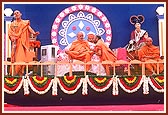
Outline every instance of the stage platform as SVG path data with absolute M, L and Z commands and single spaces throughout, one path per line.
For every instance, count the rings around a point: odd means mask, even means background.
M 43 95 L 39 95 L 31 91 L 31 94 L 28 96 L 24 96 L 23 94 L 23 90 L 20 90 L 17 94 L 13 95 L 12 95 L 5 93 L 5 103 L 23 106 L 52 106 L 59 105 L 66 106 L 64 105 L 71 106 L 75 105 L 73 106 L 79 105 L 77 106 L 96 105 L 130 105 L 149 104 L 163 104 L 164 102 L 164 94 L 162 93 L 158 93 L 152 90 L 151 89 L 150 94 L 146 95 L 142 94 L 142 90 L 141 88 L 138 92 L 131 94 L 129 94 L 121 90 L 119 95 L 118 96 L 114 96 L 112 95 L 110 90 L 105 91 L 107 92 L 99 93 L 92 90 L 89 90 L 89 95 L 85 96 L 81 95 L 81 89 L 78 89 L 80 90 L 76 93 L 72 95 L 69 95 L 64 93 L 60 91 L 58 96 L 51 96 L 51 90 L 45 94 Z
M 135 76 L 129 79 L 133 83 L 130 82 L 128 86 L 128 78 L 126 80 L 126 76 L 122 77 L 118 77 L 117 80 L 118 78 L 117 84 L 114 83 L 115 79 L 116 78 L 109 78 L 109 82 L 107 81 L 105 82 L 101 81 L 107 77 L 100 78 L 102 79 L 99 78 L 99 82 L 95 83 L 94 79 L 97 79 L 98 77 L 87 78 L 88 81 L 84 83 L 85 78 L 80 78 L 83 79 L 83 83 L 79 86 L 74 87 L 69 85 L 69 90 L 67 82 L 68 83 L 73 80 L 75 79 L 74 77 L 70 79 L 67 78 L 66 81 L 67 83 L 61 85 L 61 81 L 65 80 L 65 77 L 61 78 L 54 78 L 58 80 L 59 80 L 58 84 L 57 85 L 54 90 L 54 81 L 49 81 L 53 83 L 47 86 L 45 85 L 41 86 L 42 90 L 41 88 L 40 90 L 40 85 L 33 85 L 33 82 L 28 82 L 27 86 L 22 81 L 23 87 L 20 86 L 16 84 L 14 84 L 21 88 L 13 90 L 11 86 L 11 91 L 9 91 L 9 84 L 7 89 L 7 82 L 5 82 L 5 85 L 4 102 L 8 104 L 11 104 L 23 106 L 53 106 L 57 105 L 62 106 L 68 105 L 66 106 L 74 106 L 79 105 L 77 106 L 96 105 L 125 105 L 146 104 L 164 104 L 164 89 L 163 91 L 164 85 L 161 90 L 159 86 L 157 86 L 159 82 L 158 82 L 154 85 L 150 84 L 152 83 L 155 84 L 152 81 L 153 77 L 156 80 L 160 79 L 160 85 L 161 87 L 161 79 L 162 81 L 162 85 L 163 85 L 163 76 L 159 76 L 151 77 L 151 81 L 148 79 L 147 85 L 145 80 L 144 82 L 145 77 L 135 77 Z M 36 83 L 40 84 L 40 80 L 41 81 L 45 79 L 36 79 Z M 30 81 L 35 80 L 35 78 L 31 77 L 33 78 L 28 80 Z M 123 79 L 125 79 L 127 82 L 122 82 Z M 132 87 L 128 88 L 128 87 L 131 83 Z M 74 83 L 75 83 L 79 85 L 80 84 L 74 81 Z M 51 77 L 51 80 L 55 79 Z M 102 83 L 104 83 L 104 87 L 103 87 Z M 127 84 L 127 86 L 125 85 L 123 84 Z M 24 79 L 21 80 L 25 80 L 25 77 Z M 24 88 L 27 87 L 28 89 Z M 105 88 L 106 86 L 106 89 L 102 89 Z

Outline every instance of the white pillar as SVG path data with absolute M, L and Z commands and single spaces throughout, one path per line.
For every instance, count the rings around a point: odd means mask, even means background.
M 6 61 L 8 60 L 6 59 L 11 57 L 11 42 L 8 36 L 8 30 L 10 26 L 11 22 L 13 18 L 13 16 L 11 16 L 13 12 L 12 9 L 8 8 L 7 7 L 4 11 L 5 17 L 4 15 L 5 27 L 5 34 L 4 38 L 5 36 L 4 42 L 5 40 L 4 44 L 5 42 L 4 47 L 4 60 L 2 61 Z M 5 73 L 6 75 L 7 73 L 7 65 L 4 69 Z
M 6 41 L 5 47 L 6 45 L 5 49 L 6 51 L 4 52 L 6 52 L 5 56 L 7 57 L 5 58 L 11 57 L 11 42 L 8 36 L 8 30 L 10 26 L 11 23 L 12 22 L 7 20 L 5 25 L 6 27 L 6 36 L 5 39 L 6 37 L 5 41 Z
M 159 37 L 159 41 L 160 55 L 161 56 L 165 57 L 165 53 L 166 43 L 166 25 L 164 17 L 164 13 L 165 11 L 164 7 L 161 6 L 157 8 L 156 11 L 158 13 L 157 17 L 158 19 L 158 23 Z
M 166 29 L 164 29 L 166 25 L 164 20 L 164 16 L 157 15 L 159 16 L 157 16 L 158 18 L 158 22 L 159 36 L 159 40 L 160 52 L 160 56 L 164 56 L 164 51 L 165 47 L 166 39 L 164 35 L 165 35 Z

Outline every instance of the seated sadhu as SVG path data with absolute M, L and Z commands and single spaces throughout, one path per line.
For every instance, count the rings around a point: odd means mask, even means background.
M 94 39 L 96 45 L 95 48 L 95 54 L 97 54 L 100 58 L 101 63 L 103 61 L 108 61 L 106 60 L 114 62 L 118 59 L 117 58 L 116 56 L 111 49 L 103 42 L 100 36 L 96 35 L 95 37 L 95 41 Z M 109 68 L 110 64 L 103 64 L 104 67 L 107 75 L 110 75 L 110 69 Z
M 70 59 L 75 59 L 85 62 L 91 61 L 91 57 L 93 53 L 94 52 L 90 50 L 90 45 L 89 47 L 88 41 L 84 40 L 84 36 L 82 32 L 80 32 L 77 34 L 77 38 L 74 42 L 73 40 L 71 47 L 70 46 L 69 50 L 66 50 L 65 53 L 67 53 Z M 86 71 L 88 71 L 90 69 L 90 65 L 87 65 L 86 67 Z
M 157 61 L 160 60 L 160 53 L 159 48 L 153 45 L 153 41 L 151 37 L 147 37 L 149 38 L 146 38 L 145 45 L 141 47 L 139 51 L 138 52 L 139 59 L 144 62 L 145 61 L 149 60 L 153 60 Z M 150 64 L 145 64 L 145 68 L 147 68 L 151 74 L 156 74 L 157 70 L 157 64 L 155 63 L 148 63 Z M 159 64 L 159 73 L 163 72 L 164 68 L 164 65 L 163 64 Z

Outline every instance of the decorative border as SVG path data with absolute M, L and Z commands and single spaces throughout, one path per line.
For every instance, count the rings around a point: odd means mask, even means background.
M 103 92 L 110 88 L 111 85 L 112 87 L 112 94 L 114 95 L 118 95 L 119 93 L 118 87 L 120 86 L 125 92 L 130 93 L 136 92 L 142 85 L 143 83 L 143 94 L 149 94 L 149 85 L 151 85 L 155 92 L 164 93 L 164 76 L 160 75 L 152 76 L 144 76 L 146 75 L 140 76 L 90 76 L 89 75 L 85 76 L 79 76 L 75 75 L 75 76 L 48 76 L 30 76 L 24 77 L 10 76 L 5 76 L 4 88 L 6 93 L 10 94 L 14 94 L 18 92 L 21 88 L 23 85 L 24 91 L 24 95 L 29 95 L 29 86 L 35 92 L 40 95 L 47 93 L 52 87 L 52 95 L 55 96 L 57 95 L 57 88 L 58 90 L 57 84 L 58 84 L 60 88 L 64 93 L 69 94 L 73 94 L 78 91 L 79 88 L 82 88 L 82 94 L 87 96 L 88 92 L 88 85 L 93 89 L 98 92 Z
M 23 78 L 22 77 L 14 76 L 16 77 L 10 76 L 5 76 L 4 79 L 4 91 L 9 94 L 14 94 L 18 92 L 21 88 L 23 84 Z
M 52 85 L 52 83 L 53 79 L 51 77 L 41 76 L 30 76 L 29 78 L 28 76 L 28 81 L 30 86 L 33 91 L 39 94 L 44 94 L 48 92 Z
M 59 77 L 57 80 L 58 83 L 61 89 L 64 93 L 71 94 L 75 94 L 73 93 L 77 92 L 77 90 L 81 87 L 83 82 L 82 78 L 81 78 L 78 76 L 66 76 L 62 77 Z
M 154 90 L 161 93 L 162 92 L 164 92 L 164 76 L 157 75 L 159 76 L 152 76 L 148 77 L 148 79 L 149 83 Z
M 106 91 L 112 84 L 112 78 L 108 76 L 89 76 L 87 80 L 88 83 L 91 87 L 93 89 L 96 91 L 101 92 Z

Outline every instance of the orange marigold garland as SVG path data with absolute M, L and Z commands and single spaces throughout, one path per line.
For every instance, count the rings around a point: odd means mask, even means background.
M 94 86 L 95 87 L 99 89 L 101 89 L 105 87 L 109 84 L 109 82 L 111 79 L 111 77 L 101 76 L 89 76 L 89 80 Z
M 23 79 L 22 81 L 22 77 L 16 76 L 5 76 L 4 79 L 4 84 L 5 92 L 9 93 L 12 94 L 10 93 L 15 94 L 17 92 L 18 92 L 22 85 Z
M 158 76 L 160 75 L 156 76 L 150 77 L 150 79 L 154 86 L 158 89 L 164 89 L 164 76 Z
M 65 89 L 69 91 L 74 90 L 76 89 L 80 82 L 81 78 L 81 77 L 74 75 L 76 76 L 68 76 L 60 77 L 59 79 L 61 86 Z
M 102 92 L 106 91 L 108 88 L 109 90 L 109 88 L 112 84 L 112 80 L 113 82 L 112 77 L 113 76 L 88 76 L 87 81 L 91 88 L 95 90 L 95 91 Z
M 129 90 L 133 90 L 137 87 L 138 87 L 142 78 L 142 76 L 121 76 L 123 77 L 119 77 L 119 83 L 124 86 L 125 89 Z
M 53 77 L 45 76 L 40 76 L 36 75 L 38 76 L 30 76 L 30 79 L 31 83 L 35 89 L 39 91 L 44 91 L 48 86 L 49 88 L 49 83 L 50 85 L 52 78 L 53 80 Z

